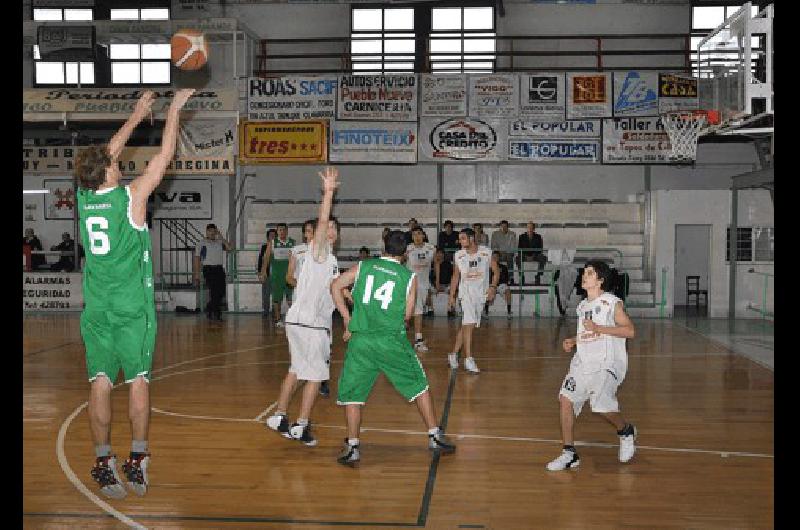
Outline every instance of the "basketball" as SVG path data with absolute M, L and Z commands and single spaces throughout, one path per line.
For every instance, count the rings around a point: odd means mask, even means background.
M 203 33 L 197 30 L 191 29 L 181 29 L 172 36 L 171 43 L 171 59 L 173 64 L 177 67 L 183 70 L 198 70 L 206 64 L 208 57 L 208 47 Z

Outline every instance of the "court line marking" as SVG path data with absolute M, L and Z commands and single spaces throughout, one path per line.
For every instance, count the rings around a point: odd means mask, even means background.
M 255 418 L 254 417 L 254 421 L 259 422 L 261 422 L 277 405 L 278 401 L 275 401 L 260 414 Z
M 88 400 L 80 405 L 62 422 L 57 439 L 56 450 L 58 461 L 62 471 L 75 488 L 92 502 L 108 514 L 114 517 L 124 524 L 133 528 L 141 529 L 146 528 L 124 514 L 118 511 L 87 488 L 74 472 L 70 466 L 65 454 L 64 445 L 66 434 L 72 422 L 88 405 Z M 234 351 L 224 352 L 182 362 L 150 372 L 163 371 L 173 367 L 221 356 L 245 352 L 282 345 L 281 342 Z M 180 374 L 184 372 L 179 372 L 150 379 L 153 381 Z M 122 382 L 111 388 L 114 389 L 126 383 Z M 187 373 L 200 370 L 191 370 Z
M 236 523 L 276 523 L 300 525 L 350 526 L 359 527 L 407 527 L 416 528 L 420 526 L 415 522 L 367 521 L 342 521 L 304 520 L 250 516 L 202 516 L 155 514 L 131 514 L 135 517 L 142 519 L 161 521 L 190 521 Z M 23 512 L 23 516 L 32 517 L 66 517 L 86 519 L 111 518 L 109 514 L 69 513 Z
M 23 355 L 23 359 L 33 355 L 62 348 L 66 346 L 78 343 L 76 339 L 75 341 L 68 342 L 60 345 L 54 346 L 31 352 Z
M 760 360 L 740 352 L 735 351 L 734 349 L 718 340 L 704 334 L 699 331 L 695 330 L 684 324 L 678 321 L 673 322 L 686 330 L 697 335 L 714 344 L 726 350 L 731 354 L 747 359 L 761 367 L 769 371 L 774 373 L 774 367 L 771 367 Z M 773 357 L 774 355 L 774 349 L 773 351 Z

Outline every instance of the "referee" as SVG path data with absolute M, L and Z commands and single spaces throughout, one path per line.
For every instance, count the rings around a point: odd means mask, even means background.
M 199 272 L 202 264 L 203 276 L 209 290 L 209 300 L 205 308 L 206 313 L 209 320 L 222 321 L 220 308 L 226 285 L 225 272 L 223 267 L 224 259 L 224 251 L 232 250 L 232 245 L 222 237 L 214 223 L 206 225 L 206 237 L 200 241 L 196 248 L 194 260 L 194 281 L 196 285 L 200 284 Z

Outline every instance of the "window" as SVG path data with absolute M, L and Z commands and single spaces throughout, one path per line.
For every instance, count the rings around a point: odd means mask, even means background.
M 130 44 L 109 44 L 109 57 L 111 61 L 111 81 L 112 85 L 129 84 L 171 84 L 171 72 L 170 68 L 171 50 L 170 43 L 156 43 L 144 44 L 132 43 Z M 124 9 L 110 9 L 110 20 L 169 20 L 170 10 L 166 8 L 126 8 Z
M 494 16 L 494 7 L 449 7 L 432 9 L 430 44 L 431 64 L 431 71 L 437 72 L 456 71 L 489 72 L 494 70 L 496 56 L 496 38 Z
M 737 227 L 737 262 L 774 262 L 774 227 Z M 730 241 L 730 229 L 728 227 L 726 237 L 726 261 L 730 262 L 730 255 L 728 246 Z
M 95 83 L 94 68 L 94 62 L 78 62 L 42 61 L 38 45 L 33 45 L 34 71 L 34 85 L 90 85 Z M 93 9 L 87 9 L 49 8 L 45 9 L 35 8 L 32 13 L 35 21 L 93 21 Z
M 694 75 L 698 77 L 697 64 L 697 55 L 699 43 L 715 29 L 740 9 L 745 2 L 733 3 L 729 5 L 716 5 L 712 6 L 696 5 L 692 6 L 692 28 L 690 41 L 693 70 Z M 738 48 L 733 41 L 726 44 L 717 43 L 717 50 L 713 54 L 713 65 L 735 67 L 739 59 Z M 751 49 L 761 51 L 764 47 L 758 36 L 753 36 L 751 40 Z M 760 9 L 755 5 L 751 5 L 751 17 L 755 17 Z M 754 60 L 758 54 L 754 53 Z M 725 49 L 729 45 L 731 49 Z
M 415 61 L 416 43 L 414 29 L 414 8 L 384 8 L 361 9 L 353 8 L 351 24 L 351 52 L 352 72 L 358 73 L 415 72 Z

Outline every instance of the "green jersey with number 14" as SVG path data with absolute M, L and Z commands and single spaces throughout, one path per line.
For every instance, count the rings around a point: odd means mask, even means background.
M 136 226 L 131 216 L 131 196 L 129 186 L 94 191 L 80 188 L 77 195 L 81 241 L 86 251 L 86 257 L 83 282 L 86 310 L 106 309 L 127 312 L 135 312 L 154 307 L 151 246 L 150 236 L 146 225 Z
M 404 323 L 407 297 L 414 274 L 394 259 L 385 257 L 361 261 L 352 292 L 354 307 L 348 330 L 354 333 L 363 332 L 367 333 L 386 332 L 405 332 Z

